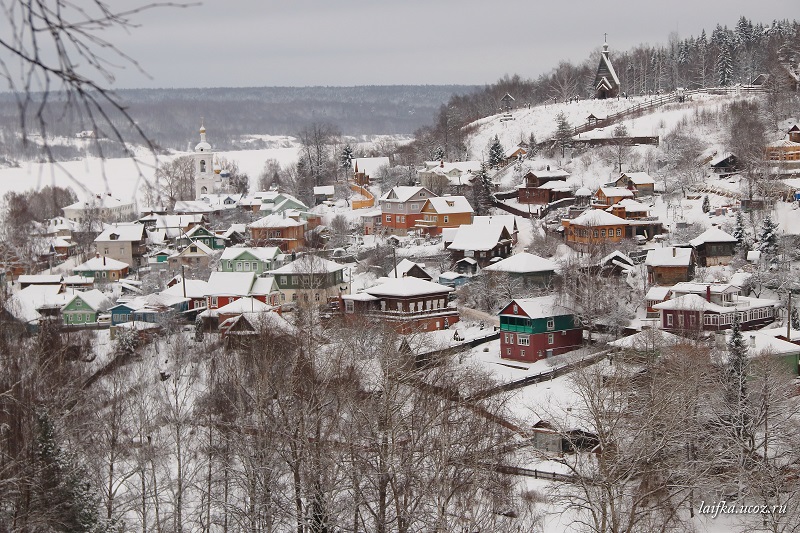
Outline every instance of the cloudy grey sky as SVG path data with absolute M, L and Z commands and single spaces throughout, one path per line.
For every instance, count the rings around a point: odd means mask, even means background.
M 671 31 L 683 36 L 696 35 L 705 27 L 709 35 L 716 23 L 733 26 L 741 14 L 760 23 L 800 16 L 799 0 L 674 0 L 670 1 L 566 0 L 545 3 L 534 0 L 401 0 L 397 1 L 373 0 L 206 0 L 200 5 L 183 9 L 159 8 L 136 18 L 142 26 L 127 33 L 110 33 L 107 37 L 140 63 L 152 80 L 130 68 L 117 72 L 117 88 L 168 87 L 274 86 L 393 84 L 490 84 L 507 73 L 533 78 L 553 68 L 562 59 L 580 61 L 601 44 L 606 31 L 612 51 L 625 49 L 640 43 L 665 43 Z

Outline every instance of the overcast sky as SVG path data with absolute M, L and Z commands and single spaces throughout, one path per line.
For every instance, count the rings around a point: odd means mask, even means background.
M 666 43 L 671 31 L 682 37 L 697 35 L 704 27 L 709 34 L 717 23 L 733 26 L 741 14 L 760 23 L 800 16 L 800 0 L 673 0 L 668 2 L 605 0 L 576 0 L 541 2 L 534 0 L 402 0 L 396 1 L 374 0 L 205 0 L 202 4 L 184 9 L 162 8 L 138 16 L 141 26 L 126 33 L 111 33 L 106 36 L 141 64 L 152 80 L 131 68 L 117 72 L 116 88 L 157 87 L 282 86 L 392 84 L 488 84 L 508 73 L 530 78 L 551 70 L 562 59 L 581 61 L 602 44 L 605 31 L 612 51 L 627 49 L 639 43 Z

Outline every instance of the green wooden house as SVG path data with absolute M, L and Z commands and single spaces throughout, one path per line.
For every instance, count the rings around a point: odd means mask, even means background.
M 282 252 L 279 247 L 257 247 L 239 248 L 229 247 L 224 250 L 219 262 L 219 270 L 223 272 L 256 272 L 257 276 L 261 276 L 266 272 L 274 269 L 278 267 L 278 260 Z
M 94 325 L 98 323 L 98 317 L 101 312 L 106 311 L 109 307 L 109 302 L 103 293 L 98 290 L 94 289 L 93 290 L 81 292 L 76 292 L 61 309 L 61 313 L 64 325 L 71 326 Z
M 212 250 L 217 250 L 224 249 L 227 245 L 227 238 L 221 235 L 217 235 L 212 231 L 201 225 L 196 225 L 180 236 L 177 240 L 178 247 L 184 247 L 189 245 L 191 241 L 201 242 Z

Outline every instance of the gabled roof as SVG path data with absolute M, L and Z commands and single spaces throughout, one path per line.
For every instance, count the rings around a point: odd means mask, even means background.
M 623 187 L 601 187 L 598 191 L 598 193 L 602 193 L 605 197 L 627 197 L 634 198 L 634 193 L 630 190 Z
M 395 201 L 403 203 L 408 201 L 415 195 L 421 191 L 426 191 L 427 193 L 426 199 L 432 198 L 438 196 L 433 193 L 424 187 L 418 186 L 396 186 L 379 198 L 382 200 Z
M 512 238 L 504 224 L 471 224 L 469 225 L 461 225 L 452 243 L 448 246 L 448 250 L 477 251 L 486 251 L 491 250 L 496 247 L 501 240 Z
M 440 197 L 427 198 L 427 204 L 437 213 L 441 214 L 464 213 L 473 213 L 474 211 L 466 197 L 462 196 L 444 196 Z
M 342 265 L 315 255 L 307 254 L 278 269 L 271 271 L 272 274 L 319 274 L 336 272 L 345 268 Z
M 73 272 L 102 271 L 122 270 L 128 268 L 131 266 L 124 262 L 108 257 L 95 256 L 82 264 L 73 268 Z
M 474 216 L 472 224 L 476 226 L 481 225 L 502 225 L 506 228 L 510 235 L 512 235 L 517 231 L 516 216 L 508 214 L 510 215 L 494 215 Z
M 689 241 L 692 247 L 696 247 L 706 243 L 721 243 L 725 242 L 729 243 L 733 243 L 737 242 L 736 238 L 724 231 L 716 227 L 712 227 L 707 230 L 695 238 Z
M 32 285 L 12 295 L 5 303 L 5 309 L 13 316 L 19 320 L 27 323 L 36 321 L 42 317 L 37 310 L 45 307 L 52 308 L 61 308 L 65 302 L 72 295 L 61 293 L 61 285 Z
M 282 216 L 278 214 L 270 214 L 248 225 L 248 228 L 281 228 L 302 226 L 306 225 L 306 221 L 298 221 L 292 218 Z
M 57 285 L 61 284 L 63 280 L 63 276 L 59 274 L 39 274 L 37 275 L 21 275 L 16 279 L 20 285 L 24 284 L 53 285 Z
M 643 351 L 666 346 L 673 346 L 689 342 L 686 338 L 655 328 L 642 331 L 637 333 L 608 343 L 611 346 L 624 349 L 630 349 Z
M 559 168 L 555 168 L 551 169 L 544 169 L 532 171 L 531 172 L 537 179 L 558 180 L 564 180 L 571 175 L 564 170 Z
M 253 297 L 243 297 L 215 310 L 215 314 L 239 314 L 247 312 L 263 312 L 268 311 L 273 307 Z
M 134 202 L 124 202 L 107 194 L 98 194 L 83 201 L 79 201 L 62 208 L 65 210 L 72 210 L 94 208 L 106 208 L 108 209 L 120 207 L 132 207 Z
M 526 252 L 522 252 L 500 261 L 485 268 L 486 271 L 523 274 L 527 273 L 544 272 L 554 272 L 558 269 L 558 265 L 554 262 L 548 259 L 532 254 Z
M 729 152 L 725 152 L 716 156 L 709 162 L 710 166 L 717 166 L 725 161 L 730 158 L 736 158 L 735 154 Z
M 605 211 L 598 209 L 591 209 L 570 221 L 570 225 L 591 227 L 596 226 L 623 225 L 627 225 L 628 221 Z
M 653 178 L 649 174 L 645 172 L 626 172 L 621 175 L 628 177 L 633 184 L 637 185 L 641 185 L 654 184 L 655 182 Z
M 70 298 L 66 302 L 62 307 L 62 310 L 71 304 L 75 299 L 79 299 L 86 303 L 93 310 L 98 311 L 108 309 L 110 303 L 107 297 L 100 291 L 96 289 L 93 289 L 88 291 L 77 292 Z
M 250 294 L 255 295 L 269 295 L 270 293 L 278 291 L 278 287 L 275 278 L 271 276 L 267 276 L 265 277 L 257 277 L 250 291 Z
M 648 212 L 651 210 L 650 206 L 639 202 L 630 198 L 625 198 L 605 210 L 610 212 L 616 207 L 622 207 L 626 209 L 626 213 L 635 213 Z
M 183 296 L 184 292 L 184 282 L 185 284 L 186 298 L 200 298 L 205 297 L 208 293 L 208 282 L 204 280 L 186 279 L 187 280 L 182 280 L 161 292 L 161 294 L 165 294 L 173 296 Z
M 410 277 L 402 277 L 393 279 L 364 291 L 373 296 L 405 297 L 420 296 L 432 294 L 439 294 L 453 291 L 453 288 L 418 278 Z
M 666 247 L 653 249 L 648 252 L 645 262 L 646 266 L 660 267 L 669 266 L 684 266 L 688 267 L 691 264 L 693 251 L 691 248 Z
M 213 296 L 226 295 L 235 296 L 245 296 L 249 295 L 257 274 L 253 272 L 212 272 L 208 281 L 206 296 Z
M 562 305 L 560 297 L 553 295 L 540 297 L 515 299 L 509 304 L 505 306 L 503 310 L 507 309 L 514 304 L 518 305 L 521 310 L 531 319 L 547 318 L 555 316 L 572 315 L 573 311 Z M 500 315 L 505 314 L 501 310 Z
M 146 236 L 144 225 L 137 223 L 129 223 L 127 224 L 121 224 L 105 225 L 103 232 L 95 239 L 95 242 L 117 241 L 130 242 L 134 242 L 144 240 Z M 117 237 L 112 239 L 113 234 Z
M 214 253 L 212 249 L 200 241 L 191 241 L 188 245 L 179 252 L 172 256 L 181 256 L 190 254 L 195 252 L 190 251 L 191 247 L 195 246 L 199 252 L 201 252 L 206 255 L 210 255 Z
M 645 296 L 645 300 L 660 301 L 664 301 L 668 296 L 671 290 L 671 287 L 659 286 L 651 286 Z
M 405 276 L 415 265 L 424 271 L 424 264 L 416 263 L 404 257 L 397 265 L 387 276 L 389 278 L 401 278 Z
M 220 260 L 234 260 L 238 258 L 244 253 L 248 253 L 253 256 L 262 261 L 271 261 L 277 257 L 281 253 L 280 248 L 276 247 L 228 247 L 223 250 Z
M 705 295 L 708 291 L 712 294 L 724 294 L 726 293 L 737 294 L 741 291 L 739 287 L 730 283 L 721 283 L 717 282 L 713 283 L 689 282 L 679 282 L 671 288 L 672 292 L 677 294 L 686 293 L 691 293 L 701 295 Z

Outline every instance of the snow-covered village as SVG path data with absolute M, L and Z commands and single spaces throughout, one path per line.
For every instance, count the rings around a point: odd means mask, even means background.
M 295 129 L 237 130 L 233 122 L 263 109 L 237 96 L 216 111 L 207 93 L 159 102 L 156 114 L 137 119 L 153 95 L 118 95 L 73 71 L 62 49 L 62 71 L 32 59 L 44 80 L 58 79 L 59 89 L 10 88 L 0 107 L 9 121 L 0 131 L 0 228 L 0 532 L 401 532 L 791 532 L 800 520 L 800 22 L 741 18 L 726 27 L 712 18 L 695 36 L 653 35 L 655 43 L 615 47 L 611 35 L 596 35 L 577 61 L 554 61 L 536 80 L 508 74 L 492 84 L 452 90 L 414 130 L 362 133 L 320 111 L 305 113 Z M 44 16 L 54 35 L 81 41 L 95 29 L 79 12 L 77 25 Z M 18 38 L 14 53 L 29 60 L 27 39 Z M 119 14 L 107 12 L 94 22 L 119 24 Z M 36 20 L 43 9 L 24 1 L 24 11 Z M 356 113 L 384 113 L 373 100 Z

